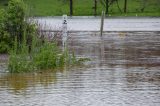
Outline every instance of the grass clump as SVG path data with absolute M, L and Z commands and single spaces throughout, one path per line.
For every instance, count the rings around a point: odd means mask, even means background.
M 41 42 L 41 40 L 34 36 L 33 35 L 31 45 L 27 45 L 27 41 L 25 37 L 24 37 L 22 45 L 19 47 L 18 45 L 17 38 L 15 38 L 14 45 L 13 49 L 10 51 L 8 68 L 10 72 L 14 73 L 24 72 L 28 72 L 45 70 L 52 69 L 61 68 L 65 66 L 71 66 L 83 63 L 86 61 L 90 60 L 89 59 L 83 58 L 77 59 L 73 52 L 71 55 L 68 50 L 69 49 L 67 49 L 63 51 L 58 48 L 57 44 L 53 42 L 49 42 L 46 40 L 45 42 Z M 32 48 L 29 50 L 30 46 Z

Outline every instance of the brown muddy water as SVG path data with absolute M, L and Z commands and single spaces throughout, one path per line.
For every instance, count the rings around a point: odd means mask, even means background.
M 64 70 L 59 70 L 55 72 L 34 73 L 16 74 L 10 74 L 5 71 L 5 66 L 3 62 L 3 58 L 1 58 L 0 67 L 0 106 L 160 106 L 160 32 L 105 32 L 101 38 L 98 33 L 94 32 L 74 32 L 69 34 L 68 45 L 71 51 L 73 50 L 77 56 L 83 57 L 87 57 L 91 59 L 91 61 L 86 63 L 86 65 L 77 67 L 69 68 L 64 68 Z

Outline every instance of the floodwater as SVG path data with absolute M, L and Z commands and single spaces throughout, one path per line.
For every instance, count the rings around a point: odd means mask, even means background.
M 108 18 L 108 17 L 104 19 L 104 26 L 103 30 L 106 31 L 160 31 L 160 18 L 152 17 L 140 17 L 142 18 L 137 17 L 133 17 L 127 18 L 129 17 L 115 18 Z M 100 31 L 100 29 L 101 17 L 68 17 L 67 23 L 69 32 L 70 31 Z M 41 27 L 46 30 L 60 30 L 62 27 L 62 17 L 51 17 L 45 18 L 47 17 L 41 17 L 43 18 L 37 17 L 39 18 L 35 18 L 34 21 L 38 21 L 39 24 L 41 24 Z
M 101 38 L 98 33 L 94 32 L 74 32 L 69 34 L 68 45 L 71 51 L 73 50 L 77 56 L 82 57 L 87 57 L 91 59 L 91 61 L 82 66 L 67 68 L 53 72 L 48 71 L 41 73 L 10 74 L 4 71 L 5 68 L 2 64 L 0 67 L 0 106 L 160 106 L 160 32 L 105 32 Z

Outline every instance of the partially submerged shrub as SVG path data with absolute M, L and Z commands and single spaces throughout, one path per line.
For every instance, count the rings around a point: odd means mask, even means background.
M 9 42 L 10 44 L 9 39 L 9 34 L 6 30 L 5 32 L 5 26 L 4 22 L 5 20 L 5 12 L 2 8 L 2 10 L 0 10 L 0 53 L 3 53 L 8 52 L 9 48 Z
M 24 21 L 25 17 L 25 13 L 26 7 L 23 1 L 21 0 L 10 0 L 8 6 L 7 10 L 6 11 L 7 13 L 5 17 L 6 19 L 5 23 L 6 27 L 6 30 L 11 34 L 9 35 L 13 38 L 12 41 L 15 37 L 16 35 L 17 37 L 19 42 L 20 40 L 21 42 L 24 31 L 24 28 L 26 24 L 25 19 Z
M 32 38 L 31 49 L 29 52 L 29 47 L 28 47 L 26 38 L 25 35 L 21 46 L 22 47 L 18 47 L 18 45 L 17 38 L 15 38 L 14 46 L 10 53 L 9 62 L 8 68 L 10 72 L 23 72 L 38 71 L 50 69 L 60 68 L 66 66 L 70 66 L 82 63 L 83 62 L 88 59 L 81 58 L 79 59 L 78 60 L 74 54 L 69 54 L 68 50 L 66 49 L 65 51 L 61 51 L 56 44 L 56 43 L 46 41 L 42 42 L 39 42 L 39 39 L 34 36 Z
M 58 66 L 57 62 L 58 58 L 58 54 L 60 53 L 56 45 L 56 44 L 48 42 L 46 42 L 38 48 L 38 50 L 33 52 L 33 61 L 35 65 L 38 69 L 46 69 L 44 68 L 49 69 L 54 68 Z
M 7 33 L 7 32 L 0 29 L 0 53 L 5 53 L 9 51 L 10 47 L 9 48 L 10 43 L 9 38 L 9 33 Z
M 29 43 L 30 39 L 33 34 L 35 34 L 36 30 L 35 29 L 35 25 L 28 23 L 25 18 L 26 18 L 26 6 L 22 0 L 10 0 L 8 4 L 8 6 L 6 10 L 0 10 L 0 53 L 6 53 L 10 50 L 9 49 L 13 47 L 13 43 L 15 37 L 17 38 L 18 46 L 20 46 L 22 42 L 23 36 L 24 32 L 26 36 L 28 42 L 26 43 Z
M 70 55 L 67 49 L 63 51 L 59 50 L 57 45 L 55 44 L 57 43 L 49 42 L 43 38 L 42 40 L 37 37 L 36 33 L 36 29 L 35 25 L 31 24 L 28 23 L 30 22 L 25 21 L 25 6 L 22 0 L 12 0 L 9 2 L 9 6 L 7 10 L 7 13 L 1 12 L 3 15 L 2 20 L 0 20 L 0 25 L 1 23 L 2 27 L 0 27 L 0 32 L 1 36 L 0 37 L 3 42 L 0 43 L 0 51 L 7 52 L 11 47 L 9 54 L 9 61 L 8 68 L 10 72 L 25 72 L 41 70 L 50 69 L 54 69 L 59 67 L 68 66 L 81 63 L 83 59 L 76 59 L 76 58 L 73 52 L 72 56 L 71 53 Z
M 33 70 L 34 67 L 31 61 L 30 61 L 28 46 L 26 45 L 26 41 L 25 36 L 23 42 L 21 46 L 19 46 L 17 39 L 17 37 L 15 37 L 14 44 L 13 48 L 10 50 L 9 57 L 9 61 L 8 68 L 10 72 L 26 72 L 30 70 Z

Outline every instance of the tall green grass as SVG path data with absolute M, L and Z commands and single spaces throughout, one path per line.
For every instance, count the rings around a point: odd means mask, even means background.
M 56 43 L 54 42 L 50 42 L 46 40 L 43 42 L 34 35 L 32 37 L 32 42 L 29 46 L 27 43 L 27 40 L 24 33 L 22 44 L 20 47 L 17 41 L 17 37 L 16 39 L 15 37 L 14 46 L 10 52 L 9 55 L 9 61 L 8 68 L 11 73 L 28 72 L 39 71 L 51 69 L 62 68 L 65 66 L 69 66 L 68 67 L 75 65 L 78 65 L 84 62 L 90 60 L 86 58 L 79 58 L 78 60 L 74 54 L 74 51 L 71 55 L 69 52 L 67 48 L 64 51 L 59 49 Z

